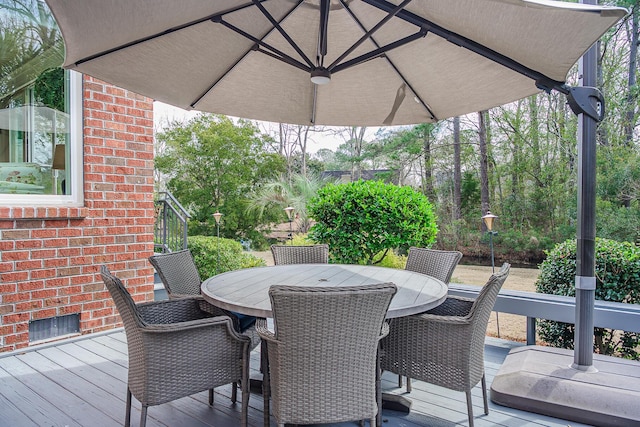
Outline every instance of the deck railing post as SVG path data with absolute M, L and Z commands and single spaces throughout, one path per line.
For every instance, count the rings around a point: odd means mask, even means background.
M 535 345 L 536 343 L 536 318 L 534 317 L 527 317 L 526 324 L 526 339 L 527 345 Z

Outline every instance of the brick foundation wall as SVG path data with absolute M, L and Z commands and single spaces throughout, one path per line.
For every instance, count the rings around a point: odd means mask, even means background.
M 99 275 L 99 267 L 104 264 L 121 279 L 137 301 L 153 300 L 153 269 L 147 259 L 153 252 L 154 197 L 153 186 L 153 100 L 84 76 L 84 206 L 76 208 L 46 207 L 0 207 L 0 353 L 29 346 L 29 321 L 75 313 L 80 313 L 80 332 L 84 334 L 113 328 L 121 324 L 113 303 Z

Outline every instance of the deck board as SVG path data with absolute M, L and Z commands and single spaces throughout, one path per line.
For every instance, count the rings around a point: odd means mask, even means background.
M 122 426 L 124 419 L 128 360 L 126 338 L 123 329 L 31 348 L 0 356 L 0 417 L 2 425 L 21 426 Z M 214 407 L 208 407 L 208 392 L 203 392 L 165 404 L 151 407 L 148 412 L 147 425 L 154 427 L 174 426 L 187 427 L 235 427 L 239 425 L 241 404 L 230 403 L 231 385 L 216 388 Z M 413 401 L 412 412 L 408 414 L 385 410 L 383 414 L 384 427 L 454 427 L 467 425 L 465 394 L 414 380 L 412 393 L 407 396 Z M 475 423 L 477 427 L 541 427 L 579 427 L 584 425 L 496 405 L 489 401 L 490 415 L 484 416 L 481 387 L 474 387 L 472 394 Z M 488 386 L 511 348 L 519 344 L 488 337 L 485 349 L 485 361 Z M 249 426 L 262 427 L 262 395 L 252 393 L 249 402 Z M 405 390 L 397 388 L 397 375 L 385 372 L 382 379 L 382 387 L 387 392 L 402 394 Z M 133 398 L 132 426 L 139 424 L 140 404 Z M 259 365 L 259 348 L 251 354 L 251 367 L 254 375 Z M 353 423 L 324 425 L 328 427 L 344 427 L 358 425 Z

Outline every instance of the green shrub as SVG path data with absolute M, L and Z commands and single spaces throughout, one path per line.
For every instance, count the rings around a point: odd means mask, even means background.
M 595 243 L 596 261 L 596 289 L 595 298 L 601 300 L 640 304 L 640 249 L 629 242 L 620 242 L 598 238 Z M 575 296 L 576 254 L 576 240 L 567 240 L 547 253 L 547 258 L 540 266 L 541 272 L 535 286 L 538 292 L 549 294 Z M 602 354 L 617 355 L 627 358 L 640 360 L 640 354 L 638 346 L 640 342 L 640 334 L 628 332 L 620 332 L 603 328 L 595 328 L 594 351 Z M 574 329 L 573 325 L 545 320 L 538 322 L 537 330 L 543 340 L 553 346 L 565 348 L 573 348 Z
M 398 254 L 394 251 L 390 250 L 384 256 L 384 251 L 376 255 L 376 258 L 383 258 L 377 265 L 384 267 L 400 269 L 404 269 L 406 265 L 407 260 L 407 256 Z
M 244 251 L 242 245 L 238 242 L 228 239 L 209 236 L 188 236 L 188 246 L 192 254 L 200 275 L 203 280 L 207 278 L 223 272 L 266 265 L 265 261 Z
M 330 184 L 319 190 L 317 195 L 308 203 L 308 213 L 318 222 L 310 229 L 309 236 L 314 241 L 329 244 L 331 261 L 338 263 L 359 264 L 377 264 L 381 260 L 374 257 L 386 249 L 406 248 L 412 245 L 423 247 L 428 247 L 434 242 L 437 231 L 436 221 L 432 206 L 424 195 L 409 187 L 401 187 L 377 181 L 359 181 L 345 184 Z
M 287 241 L 282 244 L 291 244 L 295 246 L 304 246 L 316 244 L 316 242 L 312 240 L 308 237 L 308 234 L 304 233 L 306 234 L 300 234 L 294 235 L 292 240 L 291 242 Z

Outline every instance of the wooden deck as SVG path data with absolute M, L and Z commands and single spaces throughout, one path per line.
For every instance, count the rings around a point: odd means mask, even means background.
M 28 426 L 110 427 L 123 425 L 124 419 L 127 370 L 127 350 L 125 332 L 121 329 L 110 332 L 62 341 L 0 356 L 0 425 L 13 427 Z M 413 380 L 413 392 L 408 396 L 414 401 L 410 415 L 383 410 L 384 427 L 408 427 L 425 426 L 448 427 L 468 425 L 464 393 L 459 393 Z M 216 388 L 214 408 L 207 406 L 207 392 L 149 408 L 147 423 L 150 427 L 161 426 L 198 427 L 210 426 L 223 427 L 238 427 L 240 404 L 232 405 L 229 399 L 231 386 Z M 519 427 L 523 426 L 578 427 L 583 425 L 499 406 L 490 402 L 490 415 L 483 415 L 481 391 L 478 385 L 473 392 L 474 399 L 475 425 L 479 427 L 498 426 Z M 488 338 L 485 349 L 487 381 L 489 386 L 509 349 L 517 343 Z M 250 400 L 249 426 L 262 426 L 262 396 L 252 393 Z M 386 372 L 383 377 L 383 390 L 390 392 L 402 392 L 397 387 L 397 376 Z M 138 426 L 140 404 L 134 399 L 131 425 Z M 259 353 L 253 352 L 251 365 L 254 370 L 258 367 Z M 358 423 L 344 423 L 339 426 L 354 426 Z

